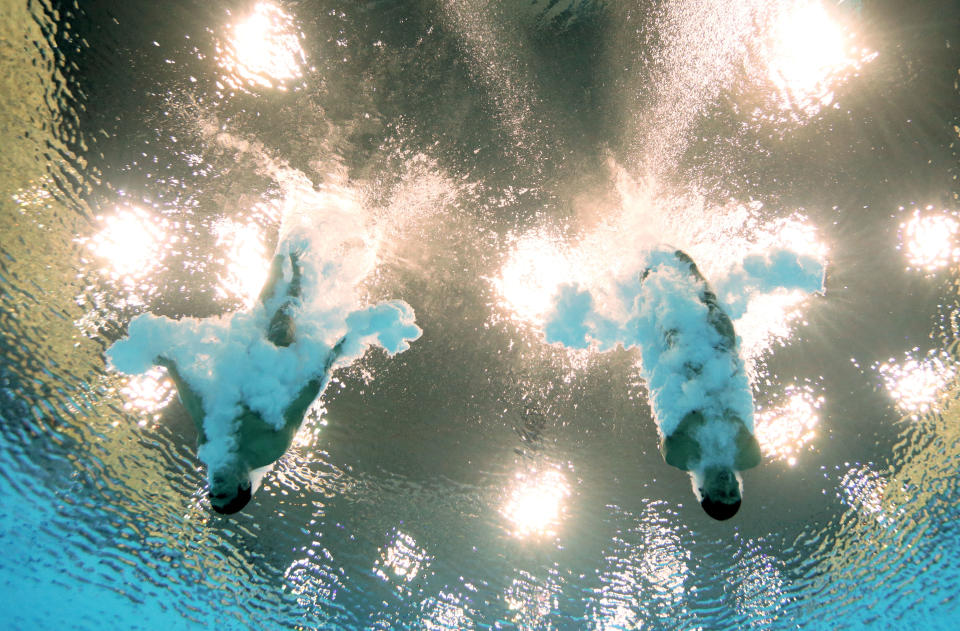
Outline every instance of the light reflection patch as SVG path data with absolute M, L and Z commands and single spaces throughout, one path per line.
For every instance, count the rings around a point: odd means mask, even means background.
M 16 193 L 11 196 L 13 200 L 17 205 L 21 213 L 34 212 L 40 211 L 51 208 L 52 204 L 55 200 L 49 189 L 56 186 L 53 181 L 49 176 L 44 176 L 36 180 L 30 180 L 30 186 L 25 188 L 20 188 Z
M 785 583 L 781 571 L 782 563 L 775 558 L 762 552 L 753 551 L 748 548 L 743 558 L 738 562 L 736 570 L 736 589 L 735 596 L 737 611 L 748 619 L 751 625 L 766 628 L 775 623 L 786 600 L 784 589 Z
M 505 591 L 504 598 L 508 608 L 513 614 L 512 620 L 519 628 L 528 629 L 541 628 L 545 618 L 558 609 L 558 595 L 561 590 L 560 585 L 553 579 L 540 580 L 525 570 L 520 570 L 517 577 Z
M 918 360 L 908 356 L 901 362 L 891 359 L 875 366 L 888 392 L 894 400 L 899 410 L 917 420 L 921 415 L 940 412 L 947 388 L 957 377 L 957 368 L 954 360 L 941 351 L 933 351 L 925 358 Z
M 224 219 L 215 224 L 214 229 L 218 251 L 223 255 L 226 271 L 218 277 L 217 294 L 220 298 L 240 300 L 246 308 L 252 306 L 256 300 L 269 272 L 269 264 L 261 228 L 252 221 L 245 223 Z
M 325 548 L 319 549 L 309 548 L 306 556 L 293 562 L 284 572 L 284 578 L 290 591 L 296 596 L 298 604 L 309 612 L 316 614 L 325 612 L 336 598 L 339 591 L 342 587 L 342 578 L 339 572 L 333 568 L 333 555 Z
M 563 474 L 554 468 L 543 471 L 534 470 L 516 475 L 514 486 L 510 489 L 508 499 L 501 512 L 510 523 L 512 535 L 519 538 L 546 536 L 556 536 L 565 512 L 564 502 L 570 494 L 570 488 Z
M 218 61 L 227 74 L 223 80 L 233 88 L 258 87 L 285 90 L 290 82 L 303 76 L 305 57 L 301 42 L 301 35 L 292 17 L 274 4 L 269 2 L 260 2 L 254 7 L 252 12 L 243 19 L 228 26 L 228 43 L 216 46 Z
M 574 264 L 560 237 L 541 231 L 524 235 L 517 239 L 498 276 L 489 280 L 500 295 L 502 307 L 509 311 L 517 320 L 533 324 L 541 324 L 552 305 L 552 300 L 561 284 L 579 281 Z
M 657 505 L 649 505 L 639 518 L 614 506 L 609 507 L 618 520 L 623 520 L 632 525 L 617 531 L 610 545 L 604 552 L 605 566 L 599 576 L 601 587 L 595 588 L 590 609 L 595 629 L 644 629 L 651 620 L 673 620 L 676 628 L 692 628 L 685 619 L 689 613 L 686 603 L 693 588 L 688 588 L 685 583 L 690 571 L 690 553 L 684 546 L 675 524 L 676 514 L 663 514 Z
M 755 433 L 765 458 L 773 458 L 785 461 L 791 466 L 796 465 L 798 456 L 816 437 L 816 429 L 820 421 L 819 410 L 825 399 L 818 395 L 809 387 L 788 386 L 785 390 L 785 401 L 777 405 L 758 411 L 755 417 Z
M 85 242 L 90 250 L 99 258 L 107 263 L 105 270 L 110 277 L 132 287 L 154 269 L 162 257 L 167 246 L 167 231 L 168 223 L 165 219 L 157 217 L 139 207 L 120 208 L 112 215 L 97 216 L 98 221 L 104 224 L 104 228 Z
M 475 628 L 474 622 L 468 614 L 467 608 L 461 603 L 461 598 L 451 593 L 440 592 L 439 597 L 426 599 L 421 605 L 422 617 L 418 623 L 427 631 L 469 631 Z
M 140 426 L 147 426 L 149 421 L 155 422 L 160 419 L 161 412 L 169 403 L 174 395 L 174 387 L 172 381 L 167 377 L 165 368 L 155 367 L 142 374 L 125 377 L 124 382 L 120 389 L 124 409 L 139 414 L 140 418 L 138 422 Z
M 957 234 L 960 224 L 953 213 L 935 211 L 933 206 L 928 206 L 923 210 L 915 210 L 910 219 L 900 224 L 898 249 L 902 251 L 907 260 L 908 269 L 931 273 L 960 261 L 960 248 L 957 244 Z
M 835 86 L 844 79 L 860 70 L 863 65 L 876 58 L 877 53 L 858 46 L 852 28 L 852 14 L 842 23 L 839 15 L 834 15 L 817 0 L 797 0 L 784 4 L 782 9 L 774 12 L 768 25 L 766 57 L 768 79 L 776 90 L 778 106 L 797 115 L 814 116 L 820 109 L 833 104 Z
M 380 557 L 375 563 L 373 570 L 376 575 L 386 582 L 394 583 L 399 591 L 403 591 L 406 584 L 411 582 L 427 568 L 432 560 L 425 549 L 419 547 L 413 537 L 399 530 L 395 530 L 391 539 L 386 548 L 380 550 Z
M 874 516 L 878 521 L 882 522 L 888 517 L 883 505 L 883 498 L 886 487 L 886 481 L 875 471 L 868 466 L 852 467 L 845 473 L 840 482 L 840 498 L 848 505 L 859 511 L 863 515 Z

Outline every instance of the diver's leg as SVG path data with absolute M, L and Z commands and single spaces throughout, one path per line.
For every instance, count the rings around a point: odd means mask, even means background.
M 198 430 L 201 444 L 206 441 L 203 425 L 204 416 L 202 399 L 186 382 L 180 374 L 175 362 L 162 356 L 159 356 L 154 359 L 154 364 L 166 368 L 168 374 L 174 383 L 180 400 L 194 422 Z

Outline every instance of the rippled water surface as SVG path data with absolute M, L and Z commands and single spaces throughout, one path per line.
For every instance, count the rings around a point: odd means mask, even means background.
M 486 0 L 193 2 L 0 0 L 0 460 L 0 616 L 6 628 L 528 629 L 955 628 L 960 587 L 958 291 L 960 10 L 955 3 L 668 0 L 656 2 Z M 289 451 L 244 512 L 226 518 L 210 511 L 192 423 L 162 370 L 131 378 L 108 369 L 103 353 L 137 313 L 205 317 L 248 307 L 263 282 L 287 200 L 278 172 L 354 190 L 376 234 L 377 266 L 361 287 L 367 301 L 401 297 L 414 307 L 424 334 L 405 354 L 374 352 L 337 374 Z M 543 342 L 542 322 L 560 283 L 589 283 L 628 269 L 631 253 L 662 240 L 689 251 L 709 278 L 750 253 L 785 246 L 821 257 L 827 269 L 824 295 L 765 297 L 737 322 L 754 394 L 764 464 L 744 473 L 744 505 L 734 520 L 714 523 L 697 506 L 687 476 L 663 463 L 635 351 L 569 351 Z

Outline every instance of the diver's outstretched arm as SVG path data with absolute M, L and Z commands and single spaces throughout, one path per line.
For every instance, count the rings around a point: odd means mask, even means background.
M 342 354 L 344 345 L 346 340 L 346 335 L 339 340 L 331 350 L 330 354 L 329 354 L 324 366 L 324 372 L 327 377 L 329 374 L 333 365 Z
M 701 459 L 701 451 L 699 443 L 693 436 L 696 429 L 704 423 L 703 415 L 699 412 L 695 411 L 686 415 L 672 433 L 663 437 L 661 444 L 661 453 L 668 465 L 687 471 L 691 470 Z
M 202 400 L 184 380 L 180 374 L 174 361 L 158 355 L 153 364 L 164 367 L 175 384 L 180 400 L 192 418 L 200 433 L 203 440 L 203 422 L 204 416 Z
M 738 429 L 738 433 L 736 439 L 736 446 L 737 452 L 734 466 L 736 470 L 741 471 L 752 468 L 759 465 L 762 461 L 762 453 L 756 436 L 751 432 L 741 423 Z
M 284 411 L 284 419 L 286 425 L 296 424 L 298 426 L 302 421 L 306 411 L 329 380 L 332 367 L 341 354 L 346 337 L 340 339 L 330 352 L 324 366 L 323 373 L 309 381 L 300 391 L 295 399 Z

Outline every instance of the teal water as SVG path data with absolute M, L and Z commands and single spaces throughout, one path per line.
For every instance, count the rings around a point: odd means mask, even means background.
M 449 629 L 954 628 L 960 584 L 957 469 L 960 451 L 957 408 L 958 56 L 960 13 L 953 3 L 663 2 L 493 2 L 61 3 L 9 1 L 0 4 L 0 288 L 0 459 L 0 618 L 6 628 Z M 365 301 L 400 298 L 412 304 L 425 334 L 404 353 L 391 358 L 376 350 L 337 374 L 292 450 L 271 472 L 247 509 L 231 518 L 211 513 L 194 430 L 161 372 L 139 381 L 108 370 L 103 353 L 137 313 L 206 317 L 242 308 L 258 288 L 288 204 L 277 169 L 320 183 L 344 182 L 356 192 L 375 231 L 376 270 L 361 285 Z M 753 252 L 786 245 L 821 256 L 827 269 L 825 294 L 756 308 L 737 324 L 753 386 L 764 464 L 744 473 L 744 504 L 734 520 L 714 523 L 697 507 L 686 474 L 664 465 L 634 351 L 568 351 L 544 343 L 540 325 L 553 287 L 571 277 L 588 284 L 630 265 L 630 251 L 663 239 L 690 251 L 709 278 Z

